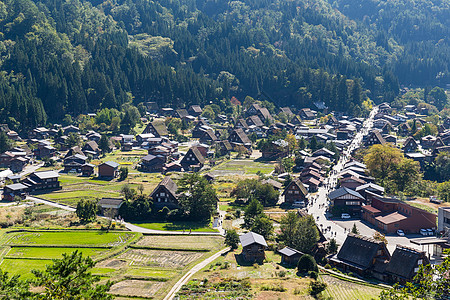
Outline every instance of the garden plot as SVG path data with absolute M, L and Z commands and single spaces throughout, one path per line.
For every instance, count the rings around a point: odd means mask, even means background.
M 145 236 L 135 244 L 139 247 L 150 247 L 156 249 L 171 249 L 178 250 L 176 249 L 193 250 L 212 250 L 222 248 L 224 239 L 222 237 L 204 236 L 161 236 L 152 235 L 148 236 Z
M 124 259 L 130 261 L 130 265 L 139 266 L 161 267 L 166 268 L 183 268 L 192 262 L 202 257 L 203 253 L 196 252 L 178 251 L 165 251 L 152 250 L 134 249 L 130 249 L 122 254 L 117 258 Z
M 148 298 L 153 297 L 164 284 L 164 282 L 156 282 L 140 280 L 124 280 L 113 285 L 110 290 L 111 294 L 122 296 L 139 297 L 146 297 Z

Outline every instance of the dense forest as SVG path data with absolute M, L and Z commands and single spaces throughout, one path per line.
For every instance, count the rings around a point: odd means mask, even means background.
M 156 101 L 162 106 L 170 105 L 177 108 L 195 104 L 216 103 L 225 111 L 229 111 L 231 96 L 242 100 L 248 96 L 272 102 L 278 106 L 313 107 L 315 102 L 324 102 L 330 109 L 346 111 L 358 116 L 364 113 L 364 101 L 367 97 L 376 102 L 391 101 L 398 95 L 400 84 L 419 86 L 449 84 L 449 1 L 367 1 L 339 0 L 328 3 L 324 0 L 246 0 L 229 2 L 216 0 L 167 0 L 157 1 L 141 0 L 93 1 L 71 0 L 6 0 L 0 3 L 0 118 L 16 129 L 22 129 L 50 122 L 60 122 L 67 113 L 74 116 L 104 108 L 120 108 L 123 104 Z

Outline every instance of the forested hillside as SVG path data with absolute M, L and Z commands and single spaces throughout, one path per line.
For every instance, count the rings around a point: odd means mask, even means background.
M 313 107 L 313 102 L 322 101 L 332 109 L 348 111 L 356 115 L 364 114 L 363 101 L 368 97 L 376 102 L 393 100 L 398 93 L 399 85 L 443 85 L 449 82 L 449 5 L 448 1 L 366 1 L 340 0 L 329 3 L 324 0 L 252 0 L 232 1 L 206 0 L 152 1 L 146 0 L 90 1 L 68 0 L 6 0 L 0 3 L 0 118 L 16 129 L 62 120 L 66 114 L 76 115 L 95 111 L 101 108 L 120 108 L 122 104 L 132 101 L 135 105 L 144 101 L 156 101 L 163 106 L 183 107 L 193 104 L 217 103 L 224 112 L 230 111 L 230 98 L 234 96 L 241 100 L 248 95 L 270 101 L 277 105 L 293 105 L 299 107 Z

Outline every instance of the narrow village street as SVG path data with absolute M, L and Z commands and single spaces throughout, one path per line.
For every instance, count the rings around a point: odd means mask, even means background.
M 310 196 L 310 205 L 308 211 L 315 219 L 319 227 L 322 231 L 327 239 L 335 238 L 339 245 L 343 244 L 347 235 L 355 224 L 361 235 L 372 237 L 376 230 L 370 227 L 359 219 L 350 219 L 332 218 L 330 213 L 327 210 L 330 204 L 327 197 L 328 193 L 336 188 L 339 174 L 344 168 L 345 164 L 349 161 L 352 152 L 360 147 L 363 141 L 363 137 L 368 134 L 373 126 L 373 120 L 378 111 L 378 107 L 374 107 L 369 116 L 364 123 L 362 128 L 355 136 L 348 148 L 342 154 L 338 162 L 333 168 L 329 176 L 325 181 L 323 186 L 321 186 L 315 196 Z M 418 238 L 423 237 L 419 234 L 410 234 L 407 236 L 387 235 L 386 238 L 388 242 L 387 246 L 391 254 L 395 249 L 397 244 L 413 248 L 420 250 L 427 251 L 427 247 L 423 249 L 419 246 L 410 242 L 410 238 Z

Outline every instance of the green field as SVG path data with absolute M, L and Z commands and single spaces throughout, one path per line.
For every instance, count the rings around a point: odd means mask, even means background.
M 21 278 L 28 279 L 32 278 L 31 270 L 35 269 L 40 270 L 44 269 L 46 264 L 51 264 L 51 261 L 47 260 L 23 259 L 8 259 L 4 258 L 0 263 L 0 268 L 4 271 L 8 272 L 11 275 L 21 275 Z
M 151 223 L 133 223 L 134 225 L 149 229 L 155 230 L 170 231 L 181 231 L 190 232 L 188 231 L 197 232 L 218 232 L 218 230 L 214 229 L 207 225 L 194 222 L 153 222 Z
M 112 247 L 121 245 L 125 243 L 136 235 L 135 233 L 111 232 L 107 233 L 99 231 L 42 231 L 37 231 L 33 232 L 22 232 L 10 233 L 6 244 L 11 245 L 17 244 L 20 245 L 65 245 L 94 246 Z
M 223 163 L 211 169 L 211 171 L 214 175 L 214 171 L 216 171 L 220 174 L 224 175 L 227 173 L 233 174 L 235 173 L 243 175 L 254 175 L 260 172 L 263 174 L 267 174 L 271 173 L 274 169 L 274 165 L 269 163 L 262 163 L 249 160 L 231 160 Z
M 62 253 L 70 253 L 76 250 L 83 253 L 83 256 L 89 256 L 94 259 L 100 254 L 109 250 L 104 248 L 77 248 L 55 247 L 12 247 L 5 257 L 8 258 L 27 258 L 54 259 L 58 259 L 62 258 Z

